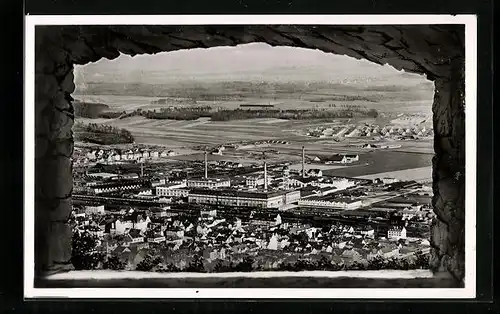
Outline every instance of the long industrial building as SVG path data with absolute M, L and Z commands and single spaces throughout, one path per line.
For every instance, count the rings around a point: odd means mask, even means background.
M 358 199 L 344 198 L 336 198 L 329 195 L 325 196 L 312 197 L 304 199 L 299 200 L 298 203 L 299 206 L 308 207 L 319 207 L 335 209 L 348 210 L 354 210 L 360 208 L 362 205 L 362 201 Z
M 219 188 L 230 187 L 231 184 L 229 179 L 213 178 L 215 179 L 204 178 L 200 178 L 202 179 L 193 179 L 187 180 L 187 187 L 190 188 L 215 188 L 213 189 Z
M 188 202 L 192 204 L 206 204 L 248 207 L 277 208 L 296 202 L 300 199 L 300 191 L 245 191 L 225 189 L 194 189 L 189 193 Z

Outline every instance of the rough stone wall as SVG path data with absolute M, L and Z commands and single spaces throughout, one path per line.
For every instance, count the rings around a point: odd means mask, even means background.
M 431 233 L 431 244 L 433 248 L 432 266 L 434 270 L 448 271 L 459 281 L 463 280 L 465 272 L 465 94 L 464 59 L 458 58 L 452 62 L 452 75 L 448 78 L 435 80 L 435 93 L 433 105 L 434 145 L 435 155 L 433 159 L 433 190 L 434 194 L 432 203 L 437 217 L 433 223 Z
M 425 75 L 435 82 L 435 94 L 433 106 L 435 139 L 434 143 L 435 155 L 433 159 L 433 205 L 438 218 L 433 222 L 431 243 L 433 247 L 432 267 L 437 271 L 447 271 L 460 281 L 464 275 L 465 152 L 464 79 L 464 27 L 455 25 L 428 26 L 424 25 L 386 26 L 326 26 L 258 25 L 251 26 L 38 26 L 36 32 L 36 141 L 36 269 L 43 271 L 69 267 L 71 236 L 67 221 L 71 208 L 72 172 L 71 168 L 73 111 L 70 94 L 74 91 L 73 76 L 73 64 L 84 64 L 104 58 L 115 59 L 122 53 L 132 55 L 147 54 L 184 49 L 234 45 L 255 42 L 315 49 L 337 54 L 343 54 L 359 59 L 366 59 L 379 64 L 387 63 L 398 69 Z
M 254 42 L 265 42 L 274 46 L 289 46 L 316 49 L 337 54 L 342 54 L 359 59 L 365 59 L 380 64 L 388 63 L 397 69 L 426 75 L 431 80 L 438 77 L 450 77 L 450 60 L 462 54 L 464 26 L 455 25 L 409 25 L 389 26 L 377 25 L 367 26 L 293 25 L 181 26 L 84 26 L 44 27 L 49 33 L 60 33 L 64 49 L 71 52 L 71 60 L 76 64 L 84 64 L 97 61 L 101 58 L 115 59 L 122 53 L 134 56 L 138 54 L 151 54 L 182 49 L 205 48 L 220 46 L 231 46 Z
M 59 42 L 50 36 L 36 36 L 35 98 L 35 222 L 35 270 L 37 274 L 45 273 L 62 269 L 71 268 L 71 228 L 67 222 L 71 212 L 72 172 L 73 136 L 72 138 L 73 114 L 72 99 L 70 95 L 75 89 L 73 73 L 73 65 L 69 60 L 67 52 L 60 48 Z

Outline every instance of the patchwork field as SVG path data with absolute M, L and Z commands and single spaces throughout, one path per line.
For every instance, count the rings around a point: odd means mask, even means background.
M 255 141 L 271 139 L 276 139 L 291 140 L 298 139 L 304 141 L 310 141 L 310 138 L 303 136 L 297 136 L 293 133 L 298 129 L 325 124 L 320 121 L 292 121 L 273 119 L 256 119 L 222 122 L 213 122 L 208 118 L 204 118 L 194 121 L 172 120 L 153 120 L 138 116 L 122 119 L 99 119 L 99 123 L 102 123 L 129 130 L 134 136 L 137 143 L 146 143 L 163 144 L 169 146 L 178 146 L 208 144 L 208 145 L 239 142 L 244 141 Z M 86 119 L 78 118 L 77 120 L 85 123 L 96 122 L 95 119 Z
M 231 109 L 235 109 L 244 104 L 273 105 L 275 109 L 316 109 L 331 108 L 332 103 L 337 106 L 353 105 L 376 109 L 383 114 L 376 118 L 363 118 L 327 120 L 303 120 L 255 119 L 226 121 L 212 121 L 208 118 L 187 121 L 183 120 L 157 120 L 136 116 L 120 119 L 91 119 L 79 118 L 75 120 L 87 123 L 101 123 L 128 130 L 133 134 L 136 144 L 158 145 L 177 151 L 179 155 L 169 158 L 179 160 L 202 160 L 201 151 L 192 148 L 207 146 L 212 147 L 221 144 L 275 140 L 285 141 L 290 144 L 274 144 L 263 147 L 253 147 L 236 151 L 227 149 L 222 155 L 209 155 L 209 160 L 237 160 L 244 164 L 258 161 L 257 155 L 266 152 L 266 158 L 276 161 L 286 161 L 293 164 L 292 169 L 300 168 L 301 146 L 305 146 L 307 158 L 322 157 L 338 153 L 352 153 L 360 155 L 360 162 L 348 166 L 336 165 L 310 164 L 306 167 L 322 168 L 325 174 L 354 177 L 375 175 L 379 174 L 405 176 L 409 174 L 424 177 L 428 176 L 424 169 L 429 169 L 433 152 L 432 139 L 403 141 L 377 140 L 370 138 L 347 138 L 338 142 L 330 138 L 323 139 L 306 136 L 304 130 L 311 128 L 351 124 L 388 125 L 414 125 L 423 121 L 430 124 L 432 93 L 428 95 L 426 88 L 406 89 L 398 87 L 371 88 L 366 90 L 345 85 L 329 85 L 320 89 L 304 89 L 299 92 L 295 88 L 270 90 L 263 92 L 244 92 L 233 86 L 211 84 L 202 91 L 191 91 L 190 97 L 180 95 L 150 97 L 146 96 L 99 94 L 77 94 L 73 97 L 81 101 L 103 103 L 109 106 L 110 111 L 152 110 L 172 106 L 198 106 L 203 105 Z M 366 143 L 385 145 L 398 144 L 402 147 L 389 150 L 376 150 L 359 148 Z M 209 91 L 218 95 L 217 101 L 206 100 L 202 94 Z M 158 103 L 159 98 L 169 98 L 163 103 Z M 116 84 L 109 87 L 110 91 L 117 90 Z M 102 84 L 95 87 L 108 88 Z M 231 96 L 226 100 L 221 95 Z M 179 87 L 178 92 L 186 90 Z M 142 92 L 141 95 L 153 95 Z M 412 169 L 407 172 L 398 171 Z
M 317 125 L 325 125 L 324 121 L 305 121 L 266 119 L 239 120 L 224 122 L 213 122 L 208 117 L 193 121 L 163 120 L 153 120 L 137 116 L 123 119 L 111 119 L 101 122 L 110 125 L 129 130 L 135 137 L 136 143 L 161 145 L 176 150 L 180 154 L 170 159 L 181 160 L 203 160 L 202 152 L 190 148 L 197 147 L 212 146 L 240 142 L 248 142 L 274 139 L 288 142 L 290 144 L 275 144 L 245 149 L 224 151 L 222 156 L 216 155 L 209 155 L 209 160 L 232 160 L 247 164 L 257 162 L 256 156 L 266 151 L 266 158 L 275 162 L 289 162 L 293 164 L 292 169 L 300 169 L 301 147 L 305 146 L 307 158 L 323 157 L 338 153 L 352 153 L 359 154 L 361 161 L 347 166 L 339 165 L 307 164 L 306 168 L 319 168 L 323 170 L 324 174 L 350 177 L 369 176 L 384 176 L 417 177 L 422 180 L 428 177 L 433 153 L 432 140 L 398 141 L 400 148 L 391 150 L 369 150 L 357 147 L 363 140 L 350 139 L 339 142 L 328 140 L 315 140 L 304 135 L 297 134 L 296 130 Z M 76 119 L 85 122 L 91 122 L 95 119 Z

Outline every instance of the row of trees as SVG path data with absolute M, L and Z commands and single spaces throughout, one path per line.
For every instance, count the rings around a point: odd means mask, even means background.
M 104 112 L 99 114 L 99 117 L 106 118 L 118 118 L 122 119 L 134 116 L 142 116 L 149 119 L 195 120 L 203 117 L 207 117 L 214 121 L 223 121 L 240 120 L 258 118 L 273 118 L 291 120 L 326 119 L 343 118 L 351 118 L 359 116 L 376 118 L 378 114 L 377 110 L 373 109 L 367 109 L 363 107 L 354 105 L 341 105 L 334 110 L 318 109 L 262 109 L 258 110 L 250 109 L 225 109 L 214 111 L 208 106 L 168 108 L 162 108 L 158 110 L 143 110 L 139 109 L 129 112 Z
M 323 119 L 346 118 L 352 118 L 358 116 L 365 116 L 374 117 L 379 116 L 375 109 L 368 110 L 357 108 L 343 108 L 336 110 L 327 110 L 305 109 L 299 110 L 295 109 L 283 110 L 244 110 L 240 109 L 232 110 L 221 110 L 211 114 L 211 119 L 215 121 L 222 121 L 239 120 L 257 118 L 271 118 L 291 120 L 302 120 Z
M 134 142 L 134 138 L 132 134 L 127 130 L 114 127 L 109 125 L 92 123 L 87 124 L 81 123 L 76 123 L 74 127 L 75 135 L 75 140 L 80 140 L 86 142 L 105 145 L 116 144 L 125 144 Z
M 140 114 L 145 117 L 149 119 L 162 119 L 185 120 L 195 120 L 201 117 L 211 117 L 211 108 L 207 106 L 202 106 L 200 107 L 178 108 L 169 109 L 165 108 L 160 109 L 159 111 L 155 110 L 141 111 Z
M 170 272 L 196 272 L 201 273 L 212 272 L 216 273 L 225 272 L 245 272 L 273 270 L 274 271 L 303 271 L 312 270 L 335 271 L 360 270 L 384 270 L 382 269 L 395 270 L 429 269 L 429 256 L 421 253 L 416 254 L 415 259 L 412 261 L 405 259 L 392 258 L 387 260 L 379 256 L 365 262 L 357 261 L 350 263 L 333 263 L 327 257 L 323 256 L 316 261 L 305 259 L 300 259 L 295 262 L 282 262 L 275 268 L 266 268 L 256 262 L 253 257 L 248 256 L 237 262 L 233 262 L 225 260 L 217 260 L 213 266 L 209 269 L 204 264 L 204 259 L 199 255 L 195 255 L 189 264 L 183 270 L 172 263 L 166 264 L 162 264 L 162 258 L 158 256 L 149 255 L 137 265 L 136 270 L 147 271 Z
M 218 260 L 210 268 L 205 265 L 205 259 L 199 254 L 194 255 L 186 267 L 181 268 L 172 263 L 165 263 L 163 258 L 157 250 L 151 250 L 147 256 L 140 262 L 136 265 L 135 270 L 142 271 L 175 272 L 245 272 L 270 270 L 281 271 L 294 271 L 317 270 L 331 271 L 352 270 L 378 270 L 387 269 L 394 270 L 429 269 L 429 255 L 418 251 L 412 260 L 395 258 L 385 259 L 380 256 L 375 257 L 366 261 L 355 261 L 351 263 L 336 263 L 332 261 L 326 256 L 322 256 L 319 260 L 303 259 L 299 259 L 294 262 L 283 262 L 278 265 L 277 268 L 267 269 L 260 265 L 252 256 L 246 256 L 242 260 L 237 262 L 225 260 Z M 128 265 L 115 256 L 107 256 L 103 253 L 96 250 L 98 242 L 97 237 L 87 232 L 74 232 L 73 239 L 72 263 L 77 270 L 88 269 L 103 269 L 120 270 L 127 269 Z
M 80 101 L 76 101 L 74 102 L 73 103 L 74 113 L 76 117 L 93 118 L 97 118 L 100 116 L 101 112 L 110 108 L 106 105 L 101 103 L 89 103 Z

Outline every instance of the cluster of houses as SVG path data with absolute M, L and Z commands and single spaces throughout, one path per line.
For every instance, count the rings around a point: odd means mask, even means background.
M 348 125 L 346 126 L 322 126 L 307 130 L 306 133 L 307 136 L 322 138 L 330 137 L 339 138 L 345 137 L 349 138 L 356 137 L 388 137 L 401 139 L 407 137 L 426 137 L 433 136 L 433 132 L 432 128 L 421 127 L 417 126 L 413 127 L 389 126 L 381 127 L 377 125 L 362 125 L 358 126 L 354 125 Z
M 340 224 L 335 224 L 323 228 L 301 223 L 283 222 L 279 214 L 272 220 L 258 220 L 254 219 L 244 222 L 237 218 L 230 219 L 218 218 L 216 210 L 202 211 L 197 219 L 182 218 L 169 212 L 169 207 L 155 208 L 146 211 L 122 210 L 113 214 L 106 213 L 103 206 L 88 206 L 82 209 L 75 209 L 73 215 L 77 222 L 76 232 L 87 232 L 99 237 L 98 250 L 110 256 L 116 256 L 133 269 L 148 253 L 152 246 L 159 248 L 166 254 L 172 255 L 177 267 L 186 267 L 186 261 L 195 254 L 202 255 L 207 264 L 220 260 L 239 261 L 245 256 L 260 257 L 265 267 L 276 267 L 286 257 L 300 258 L 325 254 L 344 262 L 365 261 L 377 256 L 385 258 L 408 256 L 430 243 L 426 240 L 408 238 L 405 227 L 395 226 L 388 229 L 386 235 L 381 237 L 371 226 L 357 227 Z M 271 253 L 275 257 L 262 259 Z
M 289 143 L 288 141 L 280 140 L 260 140 L 262 141 L 247 142 L 241 143 L 231 144 L 232 147 L 236 149 L 248 149 L 258 147 L 274 145 L 288 145 Z
M 230 169 L 234 169 L 243 167 L 243 164 L 239 162 L 235 161 L 231 161 L 221 160 L 220 161 L 216 161 L 215 170 L 224 170 L 229 168 Z
M 172 150 L 149 150 L 136 148 L 134 149 L 123 150 L 115 149 L 93 149 L 86 152 L 80 154 L 75 150 L 76 161 L 74 162 L 84 164 L 92 162 L 106 163 L 110 163 L 124 161 L 129 161 L 152 160 L 161 158 L 165 158 L 176 155 L 176 152 Z
M 361 159 L 360 158 L 358 154 L 331 154 L 333 155 L 321 156 L 308 156 L 307 158 L 310 162 L 314 163 L 335 164 L 348 164 L 352 163 L 357 162 Z

